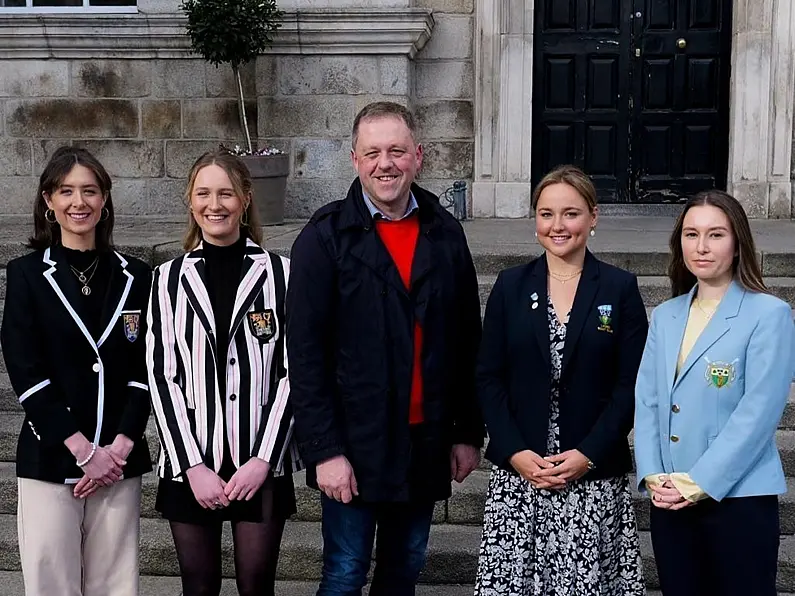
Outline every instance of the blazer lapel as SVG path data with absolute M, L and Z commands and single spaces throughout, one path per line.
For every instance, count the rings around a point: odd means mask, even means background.
M 246 246 L 246 254 L 241 272 L 241 279 L 238 285 L 229 334 L 230 342 L 245 314 L 263 289 L 268 276 L 267 266 L 269 255 L 252 240 L 248 239 Z
M 207 289 L 205 267 L 201 243 L 195 250 L 185 256 L 181 278 L 181 283 L 186 293 L 187 299 L 209 337 L 212 345 L 216 346 L 215 322 L 210 299 Z
M 665 370 L 667 386 L 669 397 L 673 390 L 674 384 L 677 380 L 677 374 L 676 369 L 687 323 L 689 315 L 689 310 L 696 287 L 695 285 L 672 315 L 672 320 L 669 325 L 663 326 L 663 331 L 666 369 Z
M 593 313 L 593 303 L 599 287 L 599 271 L 598 262 L 590 252 L 586 252 L 581 279 L 576 291 L 568 323 L 566 327 L 566 336 L 561 365 L 561 374 L 565 371 L 568 364 L 571 359 L 585 324 L 589 320 L 594 320 Z
M 547 306 L 547 265 L 545 257 L 541 256 L 534 263 L 531 274 L 526 278 L 520 298 L 520 312 L 522 319 L 527 321 L 532 330 L 547 368 L 551 365 L 550 356 L 550 336 Z
M 736 282 L 732 281 L 712 318 L 697 340 L 680 371 L 672 390 L 675 390 L 681 380 L 694 365 L 696 361 L 700 360 L 707 350 L 731 328 L 730 319 L 737 316 L 745 292 Z
M 43 274 L 46 279 L 69 314 L 84 336 L 91 345 L 94 351 L 98 353 L 97 344 L 83 321 L 76 310 L 79 298 L 77 286 L 70 277 L 72 274 L 64 256 L 58 246 L 47 248 L 44 252 L 43 261 L 46 267 Z
M 104 330 L 97 343 L 98 346 L 102 346 L 119 320 L 121 313 L 130 291 L 134 279 L 131 273 L 126 269 L 128 262 L 121 254 L 114 252 L 110 259 L 111 272 L 109 289 L 104 303 L 102 315 L 100 320 L 105 324 Z

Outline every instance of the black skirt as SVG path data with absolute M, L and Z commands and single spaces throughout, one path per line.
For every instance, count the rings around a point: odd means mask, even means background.
M 228 507 L 216 509 L 205 509 L 196 500 L 186 477 L 180 482 L 161 478 L 159 482 L 155 508 L 167 520 L 176 522 L 203 525 L 207 525 L 229 521 L 235 522 L 239 521 L 258 523 L 274 520 L 285 520 L 296 512 L 296 500 L 292 475 L 288 474 L 278 477 L 269 474 L 266 480 L 250 501 L 231 501 Z M 235 468 L 226 460 L 218 476 L 227 482 L 235 472 Z

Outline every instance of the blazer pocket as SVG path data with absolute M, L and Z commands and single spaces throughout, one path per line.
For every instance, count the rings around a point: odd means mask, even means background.
M 279 326 L 276 315 L 273 309 L 267 309 L 259 311 L 251 311 L 246 313 L 247 325 L 250 334 L 261 343 L 268 343 L 278 339 L 279 331 Z

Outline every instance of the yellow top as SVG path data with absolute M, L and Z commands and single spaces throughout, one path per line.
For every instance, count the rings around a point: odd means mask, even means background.
M 688 319 L 677 362 L 676 372 L 677 376 L 700 335 L 706 327 L 717 308 L 720 301 L 716 299 L 708 300 L 694 299 L 689 311 Z M 688 473 L 674 473 L 667 476 L 671 482 L 688 501 L 695 502 L 709 497 L 690 477 Z M 664 478 L 665 474 L 652 474 L 644 478 L 647 487 L 657 487 L 662 484 L 660 476 Z

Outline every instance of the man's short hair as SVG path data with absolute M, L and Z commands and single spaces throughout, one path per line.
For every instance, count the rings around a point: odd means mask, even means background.
M 353 123 L 352 134 L 352 146 L 355 150 L 356 143 L 358 138 L 359 127 L 362 120 L 383 117 L 396 117 L 401 119 L 406 125 L 411 133 L 412 137 L 416 142 L 416 137 L 417 129 L 415 117 L 411 110 L 404 106 L 394 102 L 381 101 L 371 103 L 362 108 L 355 118 Z

